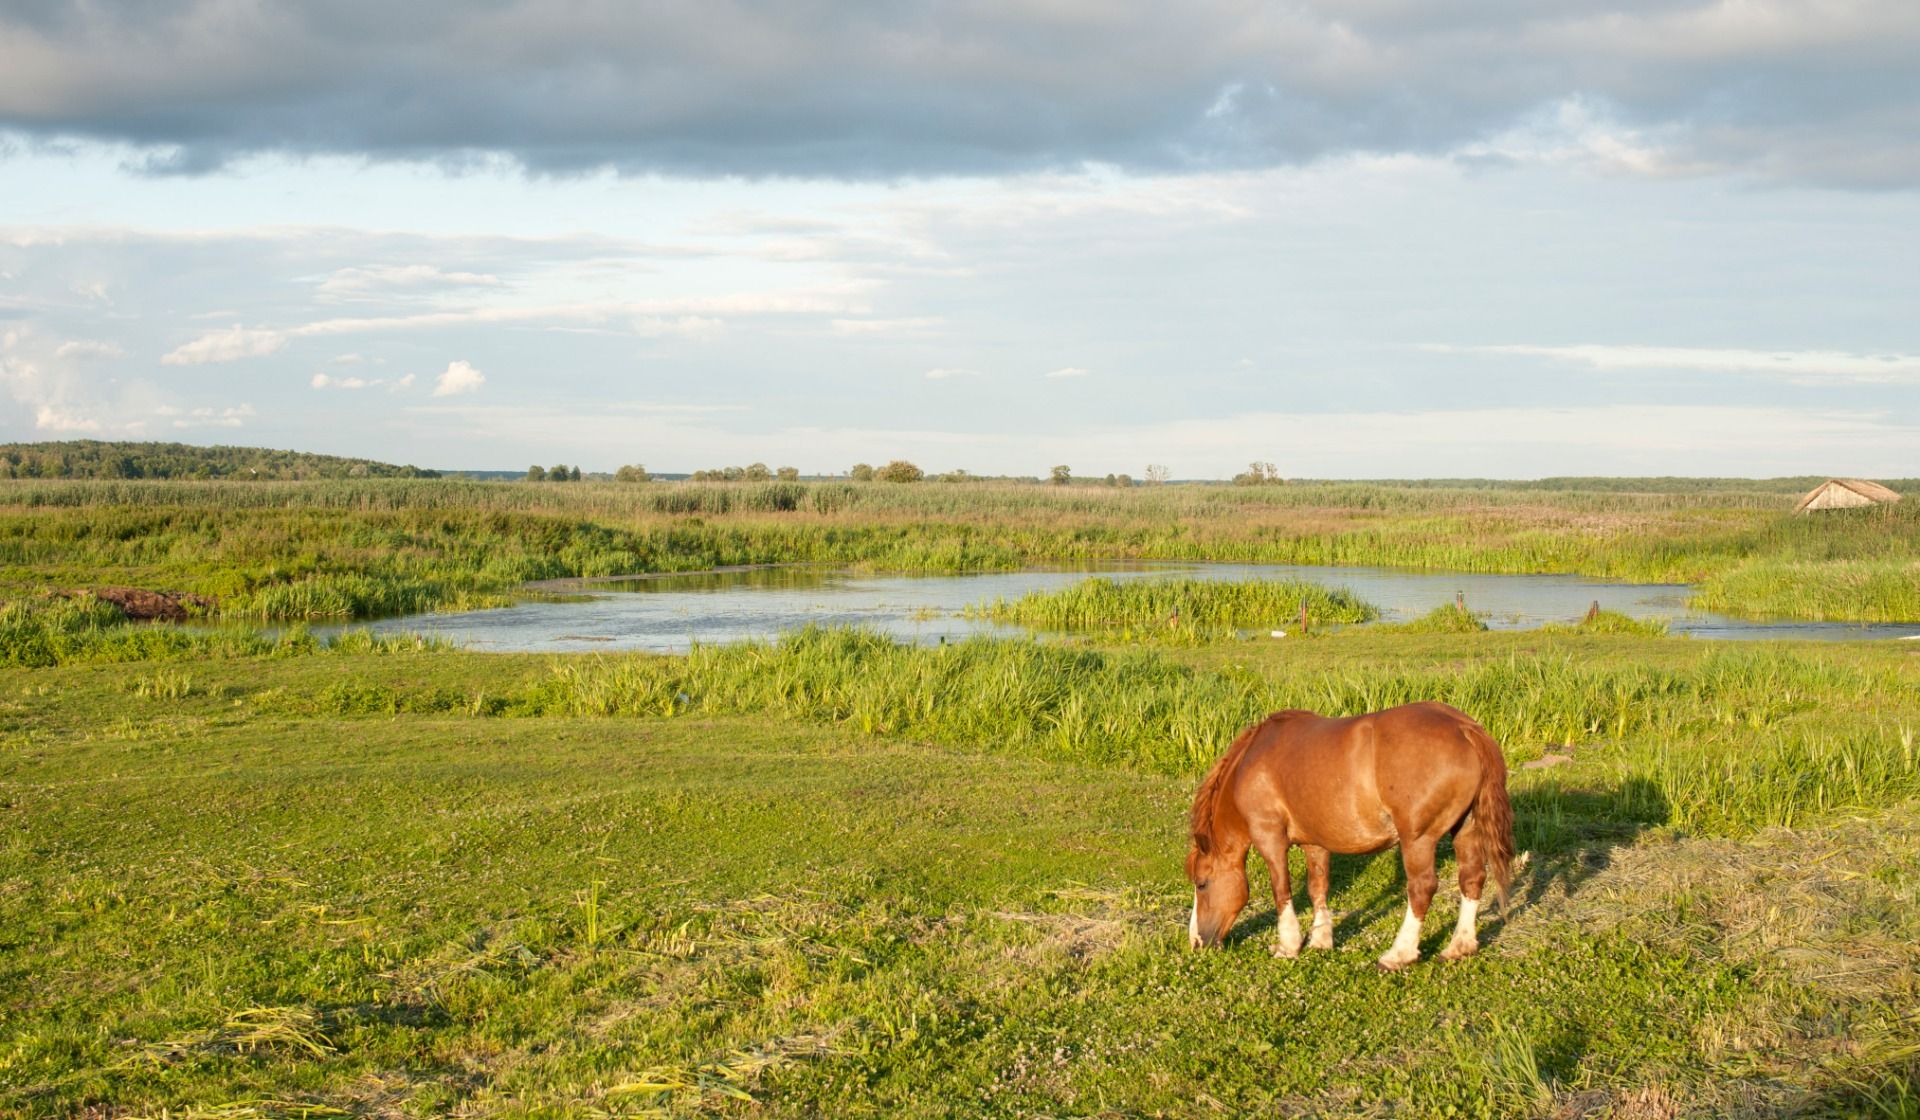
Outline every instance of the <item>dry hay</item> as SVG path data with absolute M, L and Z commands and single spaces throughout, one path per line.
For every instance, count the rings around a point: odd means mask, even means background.
M 1008 954 L 1024 958 L 1061 958 L 1081 962 L 1097 959 L 1113 952 L 1129 940 L 1167 923 L 1163 907 L 1152 906 L 1135 891 L 1070 886 L 1047 892 L 1048 896 L 1066 902 L 1070 908 L 1056 911 L 1016 910 L 989 911 L 986 916 L 1028 927 L 1040 933 L 1037 941 L 1010 949 Z

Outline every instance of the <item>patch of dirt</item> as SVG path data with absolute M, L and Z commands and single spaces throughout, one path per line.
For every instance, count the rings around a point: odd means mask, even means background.
M 57 593 L 68 598 L 88 594 L 100 601 L 113 605 L 130 621 L 185 621 L 194 611 L 206 611 L 214 605 L 207 597 L 187 593 L 155 591 L 130 587 L 108 586 L 89 589 L 78 589 Z
M 1110 953 L 1132 936 L 1146 934 L 1167 922 L 1166 915 L 1146 906 L 1144 900 L 1120 891 L 1105 891 L 1075 887 L 1048 892 L 1075 908 L 1063 911 L 988 911 L 988 917 L 1026 925 L 1042 934 L 1038 943 L 1015 952 L 1017 956 L 1058 952 L 1075 961 L 1092 960 Z
M 1590 1090 L 1576 1095 L 1553 1113 L 1554 1120 L 1673 1120 L 1681 1114 L 1677 1102 L 1658 1086 L 1629 1091 Z

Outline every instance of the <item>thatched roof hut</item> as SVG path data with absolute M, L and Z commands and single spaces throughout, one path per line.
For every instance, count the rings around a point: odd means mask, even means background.
M 1875 482 L 1856 479 L 1830 479 L 1817 486 L 1804 497 L 1795 508 L 1795 512 L 1808 512 L 1817 510 L 1858 507 L 1900 501 L 1901 494 Z

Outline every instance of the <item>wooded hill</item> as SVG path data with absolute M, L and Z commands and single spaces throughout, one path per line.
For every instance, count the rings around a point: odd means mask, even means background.
M 439 472 L 408 465 L 400 466 L 371 460 L 274 449 L 224 446 L 203 447 L 177 443 L 82 441 L 0 444 L 0 478 L 153 479 L 235 479 L 438 478 Z

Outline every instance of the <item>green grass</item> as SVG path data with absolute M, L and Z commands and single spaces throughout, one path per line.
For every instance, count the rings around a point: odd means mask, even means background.
M 1178 641 L 1193 642 L 1232 636 L 1239 630 L 1296 628 L 1304 616 L 1312 626 L 1365 622 L 1378 616 L 1378 609 L 1347 591 L 1294 580 L 1253 580 L 1234 582 L 1188 578 L 1123 580 L 1092 578 L 1056 591 L 1036 591 L 1011 601 L 1002 599 L 968 608 L 966 615 L 1043 630 L 1095 632 L 1114 640 Z
M 1740 1108 L 1846 1116 L 1893 1091 L 1914 986 L 1920 816 L 1893 790 L 1868 792 L 1879 824 L 1862 833 L 1839 803 L 1754 839 L 1693 839 L 1643 804 L 1635 745 L 1655 731 L 1596 736 L 1571 767 L 1513 775 L 1520 820 L 1558 813 L 1477 960 L 1382 976 L 1370 964 L 1398 921 L 1401 890 L 1392 858 L 1335 860 L 1340 951 L 1282 963 L 1266 953 L 1272 908 L 1257 900 L 1226 953 L 1185 952 L 1182 824 L 1191 782 L 1076 752 L 1033 758 L 985 721 L 920 744 L 920 727 L 865 734 L 851 706 L 792 716 L 796 669 L 762 647 L 735 665 L 684 669 L 681 682 L 713 686 L 666 719 L 557 715 L 616 702 L 609 672 L 673 659 L 539 659 L 435 651 L 0 670 L 0 807 L 25 826 L 0 835 L 0 1113 L 284 1116 L 320 1106 L 355 1115 L 1208 1115 L 1282 1111 L 1348 1115 L 1499 1116 L 1654 1102 L 1709 1115 Z M 1908 663 L 1882 650 L 1708 657 L 1689 644 L 1604 636 L 1560 638 L 1604 680 L 1648 659 L 1653 692 L 1691 689 L 1667 746 L 1749 751 L 1816 721 L 1802 703 L 1776 703 L 1757 729 L 1740 723 L 1754 698 L 1778 687 L 1835 690 L 1823 727 L 1863 728 L 1915 707 Z M 1072 662 L 1084 678 L 1050 680 L 1080 696 L 1172 668 L 1194 689 L 1220 677 L 1277 689 L 1304 667 L 1336 682 L 1362 661 L 1382 681 L 1429 673 L 1428 637 L 1384 637 L 1194 652 L 1256 660 L 1194 671 L 1145 653 Z M 1506 636 L 1482 634 L 1464 653 L 1489 689 L 1537 675 L 1551 692 L 1582 677 L 1552 651 L 1530 668 Z M 523 718 L 359 705 L 353 691 L 398 697 L 512 694 Z M 723 668 L 736 691 L 761 676 L 762 712 L 719 716 Z M 1052 663 L 993 659 L 1073 653 L 1025 646 L 948 652 L 1039 673 Z M 896 674 L 858 635 L 814 635 L 826 647 Z M 1446 900 L 1426 933 L 1429 953 L 1445 939 Z
M 1808 651 L 1714 647 L 1670 670 L 1547 650 L 1433 669 L 1381 664 L 1317 668 L 1308 653 L 1274 656 L 1262 668 L 1199 672 L 1144 652 L 1112 653 L 988 639 L 932 648 L 907 647 L 857 631 L 808 630 L 774 644 L 702 648 L 685 658 L 599 657 L 562 660 L 522 698 L 500 697 L 507 710 L 573 715 L 758 714 L 1060 761 L 1197 777 L 1236 730 L 1266 712 L 1294 707 L 1347 715 L 1424 699 L 1440 699 L 1473 714 L 1520 759 L 1563 747 L 1605 744 L 1618 796 L 1609 811 L 1622 826 L 1667 822 L 1700 831 L 1734 834 L 1852 809 L 1874 809 L 1920 794 L 1911 730 L 1920 724 L 1920 690 L 1911 674 Z
M 111 663 L 214 658 L 299 656 L 334 648 L 352 652 L 381 652 L 435 648 L 443 643 L 413 636 L 377 637 L 363 630 L 348 631 L 324 643 L 299 626 L 270 634 L 244 625 L 196 626 L 128 623 L 113 606 L 81 594 L 73 598 L 19 600 L 0 604 L 0 665 L 41 666 L 80 663 Z
M 1869 560 L 1760 559 L 1710 578 L 1695 598 L 1697 606 L 1726 613 L 1822 621 L 1899 622 L 1920 619 L 1920 560 L 1910 551 L 1901 556 Z
M 1656 618 L 1634 618 L 1618 612 L 1601 610 L 1593 612 L 1575 624 L 1551 623 L 1541 628 L 1549 632 L 1559 632 L 1647 637 L 1663 637 L 1669 634 L 1670 626 L 1667 620 Z
M 530 485 L 434 479 L 292 482 L 0 481 L 0 594 L 116 584 L 210 595 L 222 615 L 239 619 L 341 619 L 495 604 L 530 580 L 769 563 L 827 563 L 896 571 L 1006 570 L 1043 562 L 1120 559 L 1388 566 L 1509 573 L 1570 572 L 1610 578 L 1702 584 L 1703 605 L 1732 613 L 1865 620 L 1915 618 L 1910 572 L 1920 545 L 1920 502 L 1810 516 L 1791 516 L 1792 492 L 1768 484 L 1635 490 L 1575 480 L 1563 487 L 1336 483 L 1269 486 L 1060 487 L 989 483 L 900 485 L 821 482 Z
M 1480 615 L 1456 603 L 1443 605 L 1418 618 L 1404 622 L 1385 624 L 1382 629 L 1390 632 L 1409 634 L 1468 634 L 1486 631 L 1488 626 Z

